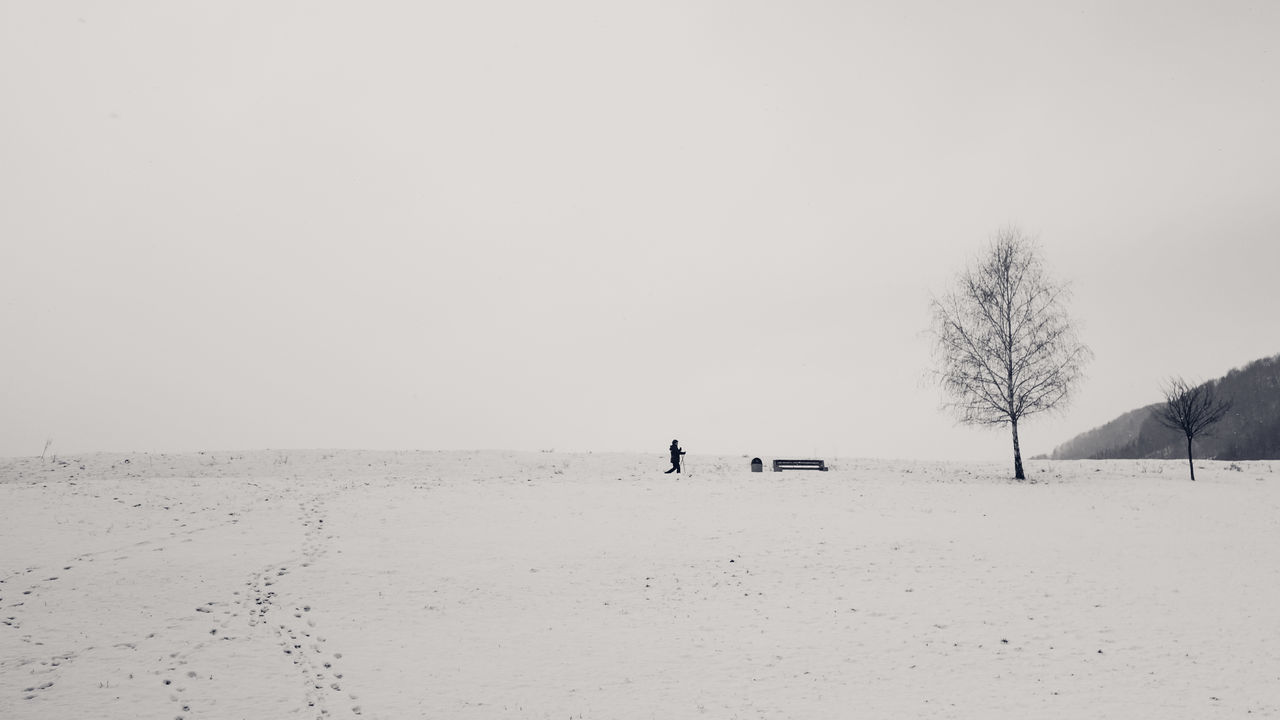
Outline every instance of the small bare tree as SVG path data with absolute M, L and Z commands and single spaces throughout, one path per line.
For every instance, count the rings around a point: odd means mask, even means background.
M 1191 481 L 1195 480 L 1192 448 L 1193 438 L 1210 434 L 1211 427 L 1225 417 L 1234 405 L 1231 400 L 1217 397 L 1212 384 L 1206 383 L 1193 387 L 1180 377 L 1170 379 L 1162 389 L 1166 403 L 1153 411 L 1154 417 L 1159 424 L 1170 429 L 1182 432 L 1186 438 L 1188 459 Z
M 949 401 L 943 405 L 966 424 L 1011 426 L 1016 479 L 1025 479 L 1020 450 L 1019 423 L 1025 416 L 1062 407 L 1080 380 L 1092 352 L 1076 338 L 1075 324 L 1063 307 L 1069 293 L 1066 285 L 1054 282 L 1045 271 L 1038 246 L 1015 227 L 1001 229 L 992 240 L 988 252 L 956 277 L 954 288 L 931 302 L 936 377 Z

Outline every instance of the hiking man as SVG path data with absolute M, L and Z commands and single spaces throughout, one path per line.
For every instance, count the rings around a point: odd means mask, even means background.
M 679 448 L 678 441 L 673 439 L 673 440 L 670 446 L 670 455 L 672 464 L 672 468 L 663 474 L 668 474 L 672 472 L 681 473 L 681 456 L 686 452 Z

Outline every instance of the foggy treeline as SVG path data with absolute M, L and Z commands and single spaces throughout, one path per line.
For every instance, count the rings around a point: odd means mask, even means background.
M 1232 409 L 1207 435 L 1196 436 L 1196 458 L 1227 460 L 1280 459 L 1280 355 L 1254 361 L 1242 368 L 1231 370 L 1226 376 L 1212 381 L 1216 396 L 1233 401 Z M 1180 432 L 1163 427 L 1154 417 L 1153 410 L 1164 403 L 1158 403 L 1129 412 L 1106 424 L 1082 434 L 1057 447 L 1052 454 L 1053 459 L 1180 459 L 1186 456 L 1185 436 Z

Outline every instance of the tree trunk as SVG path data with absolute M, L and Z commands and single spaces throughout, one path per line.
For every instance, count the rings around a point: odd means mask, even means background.
M 1015 479 L 1020 480 L 1025 480 L 1025 476 L 1020 453 L 1020 449 L 1017 420 L 1011 420 L 1013 448 L 1014 450 L 1014 457 Z
M 1192 455 L 1192 437 L 1188 436 L 1187 439 L 1187 449 L 1188 461 L 1190 469 L 1190 473 L 1191 481 L 1195 481 L 1193 460 Z

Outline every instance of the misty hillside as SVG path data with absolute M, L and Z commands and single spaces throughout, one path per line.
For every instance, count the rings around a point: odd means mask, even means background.
M 1245 367 L 1231 370 L 1226 376 L 1209 382 L 1220 396 L 1233 399 L 1234 405 L 1230 413 L 1206 435 L 1195 438 L 1195 454 L 1197 458 L 1229 460 L 1280 459 L 1280 355 L 1254 361 Z M 1151 412 L 1160 405 L 1153 404 L 1126 413 L 1106 424 L 1077 436 L 1056 448 L 1051 455 L 1055 459 L 1125 459 L 1186 457 L 1185 436 L 1158 425 Z

